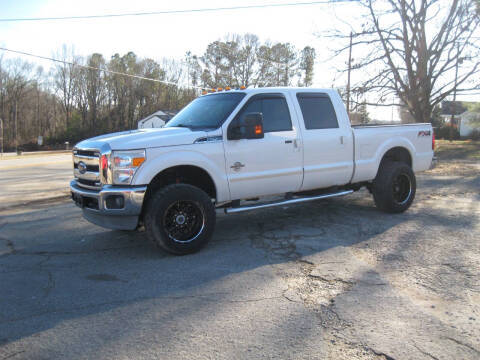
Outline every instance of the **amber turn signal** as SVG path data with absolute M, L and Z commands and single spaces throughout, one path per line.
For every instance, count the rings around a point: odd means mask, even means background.
M 141 165 L 145 160 L 145 158 L 141 157 L 137 158 L 133 158 L 132 163 L 133 167 L 137 167 Z

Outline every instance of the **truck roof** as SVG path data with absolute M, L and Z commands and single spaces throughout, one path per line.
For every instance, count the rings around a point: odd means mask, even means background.
M 272 92 L 272 93 L 280 91 L 285 92 L 283 91 L 296 92 L 300 91 L 303 92 L 318 92 L 331 94 L 333 93 L 337 94 L 337 90 L 332 88 L 321 88 L 299 87 L 262 87 L 258 88 L 254 88 L 238 89 L 226 90 L 205 94 L 210 95 L 221 93 L 236 92 L 240 92 L 248 94 L 259 93 L 265 93 Z

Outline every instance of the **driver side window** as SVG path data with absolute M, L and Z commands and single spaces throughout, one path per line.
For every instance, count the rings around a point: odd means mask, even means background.
M 285 99 L 280 96 L 270 96 L 268 97 L 261 97 L 254 99 L 247 103 L 245 107 L 242 109 L 237 117 L 237 120 L 243 120 L 246 115 L 250 113 L 262 113 L 263 117 L 263 121 L 264 133 L 270 132 L 285 131 L 293 130 L 288 106 Z

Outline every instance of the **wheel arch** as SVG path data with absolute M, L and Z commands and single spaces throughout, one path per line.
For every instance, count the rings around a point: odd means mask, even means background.
M 213 199 L 217 199 L 217 188 L 213 179 L 209 172 L 201 167 L 194 165 L 175 165 L 162 170 L 155 175 L 147 186 L 147 192 L 146 196 L 160 188 L 172 184 L 183 183 L 198 187 L 204 191 Z
M 152 154 L 147 153 L 147 157 L 152 156 L 140 168 L 136 174 L 133 181 L 134 185 L 147 185 L 148 188 L 152 182 L 158 181 L 158 177 L 168 171 L 182 167 L 184 170 L 188 168 L 193 169 L 202 174 L 202 178 L 208 178 L 214 185 L 209 184 L 208 191 L 217 202 L 221 202 L 230 200 L 230 193 L 227 180 L 225 174 L 224 162 L 223 155 L 221 161 L 217 159 L 212 160 L 197 151 L 174 149 L 167 151 L 160 149 L 156 153 L 152 151 Z
M 383 164 L 387 161 L 394 161 L 401 162 L 406 164 L 413 169 L 413 160 L 412 151 L 409 146 L 401 145 L 397 145 L 383 150 L 383 154 L 379 158 L 377 170 L 375 174 L 377 176 Z

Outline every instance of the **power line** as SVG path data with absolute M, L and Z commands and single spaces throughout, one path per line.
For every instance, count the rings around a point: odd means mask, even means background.
M 107 73 L 135 78 L 142 80 L 152 81 L 169 85 L 173 85 L 178 86 L 178 83 L 162 80 L 149 78 L 137 75 L 129 74 L 106 69 L 99 68 L 91 66 L 78 64 L 73 62 L 66 61 L 52 58 L 33 54 L 21 51 L 13 50 L 1 47 L 0 46 L 0 50 L 19 54 L 37 58 L 50 61 L 56 62 L 87 69 L 101 71 Z M 206 88 L 194 86 L 186 86 L 189 88 L 193 88 L 203 90 L 208 90 L 211 88 Z
M 0 22 L 29 21 L 65 20 L 93 19 L 122 17 L 135 16 L 145 16 L 171 14 L 194 13 L 236 10 L 255 9 L 264 8 L 283 7 L 302 6 L 351 2 L 357 2 L 360 0 L 325 0 L 321 1 L 299 2 L 277 4 L 273 4 L 251 5 L 228 7 L 208 8 L 186 9 L 169 10 L 148 12 L 123 13 L 119 14 L 88 15 L 74 16 L 49 17 L 27 18 L 0 18 Z
M 163 80 L 148 78 L 142 76 L 124 73 L 119 72 L 111 70 L 94 67 L 66 61 L 29 53 L 21 51 L 4 48 L 0 46 L 0 50 L 32 57 L 55 62 L 69 65 L 76 66 L 87 69 L 92 70 L 102 71 L 108 73 L 125 76 L 138 79 L 162 83 L 169 85 L 174 85 L 178 86 L 178 84 L 176 83 Z M 187 86 L 188 88 L 192 88 L 202 90 L 211 90 L 211 88 L 209 87 Z M 283 65 L 283 63 L 275 62 L 275 61 L 263 58 L 257 58 L 274 63 Z M 184 65 L 185 63 L 183 60 L 182 62 Z

